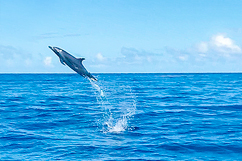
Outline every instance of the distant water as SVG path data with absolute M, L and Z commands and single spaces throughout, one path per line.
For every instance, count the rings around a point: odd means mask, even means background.
M 242 160 L 242 74 L 95 74 L 99 81 L 95 83 L 83 78 L 76 74 L 0 74 L 0 160 Z

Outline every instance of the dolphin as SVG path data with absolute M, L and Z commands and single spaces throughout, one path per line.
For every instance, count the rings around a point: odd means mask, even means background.
M 68 66 L 73 70 L 82 76 L 86 78 L 89 78 L 94 81 L 97 81 L 97 79 L 90 74 L 85 68 L 82 63 L 83 60 L 85 60 L 85 58 L 76 58 L 67 52 L 62 49 L 58 47 L 54 47 L 48 46 L 59 58 L 61 63 Z

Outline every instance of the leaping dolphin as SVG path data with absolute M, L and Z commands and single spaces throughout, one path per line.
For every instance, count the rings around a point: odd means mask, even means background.
M 67 52 L 62 49 L 61 48 L 48 46 L 59 58 L 61 63 L 64 65 L 67 65 L 73 70 L 82 76 L 86 78 L 90 78 L 92 80 L 97 81 L 97 79 L 90 74 L 85 68 L 82 63 L 83 60 L 85 60 L 85 58 L 76 58 Z

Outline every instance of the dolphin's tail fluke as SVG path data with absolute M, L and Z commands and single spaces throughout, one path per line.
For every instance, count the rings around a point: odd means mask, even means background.
M 97 81 L 97 79 L 89 73 L 85 76 L 87 77 L 93 81 Z

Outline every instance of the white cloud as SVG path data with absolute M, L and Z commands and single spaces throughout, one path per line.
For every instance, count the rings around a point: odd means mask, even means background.
M 215 51 L 219 53 L 225 53 L 229 54 L 234 53 L 241 53 L 241 48 L 237 45 L 234 42 L 231 38 L 229 38 L 222 34 L 217 34 L 219 35 L 212 36 L 210 40 L 211 41 L 206 42 L 202 42 L 197 45 L 196 47 L 198 52 L 202 53 L 206 53 L 210 51 Z
M 52 64 L 52 57 L 45 57 L 44 62 L 45 66 L 50 67 L 54 66 Z
M 100 53 L 99 52 L 96 56 L 96 58 L 100 61 L 104 61 L 105 60 L 104 56 Z
M 238 46 L 234 44 L 233 40 L 221 34 L 214 36 L 211 38 L 211 42 L 210 42 L 212 46 L 216 50 L 222 52 L 228 52 L 237 53 L 241 52 L 241 48 Z

